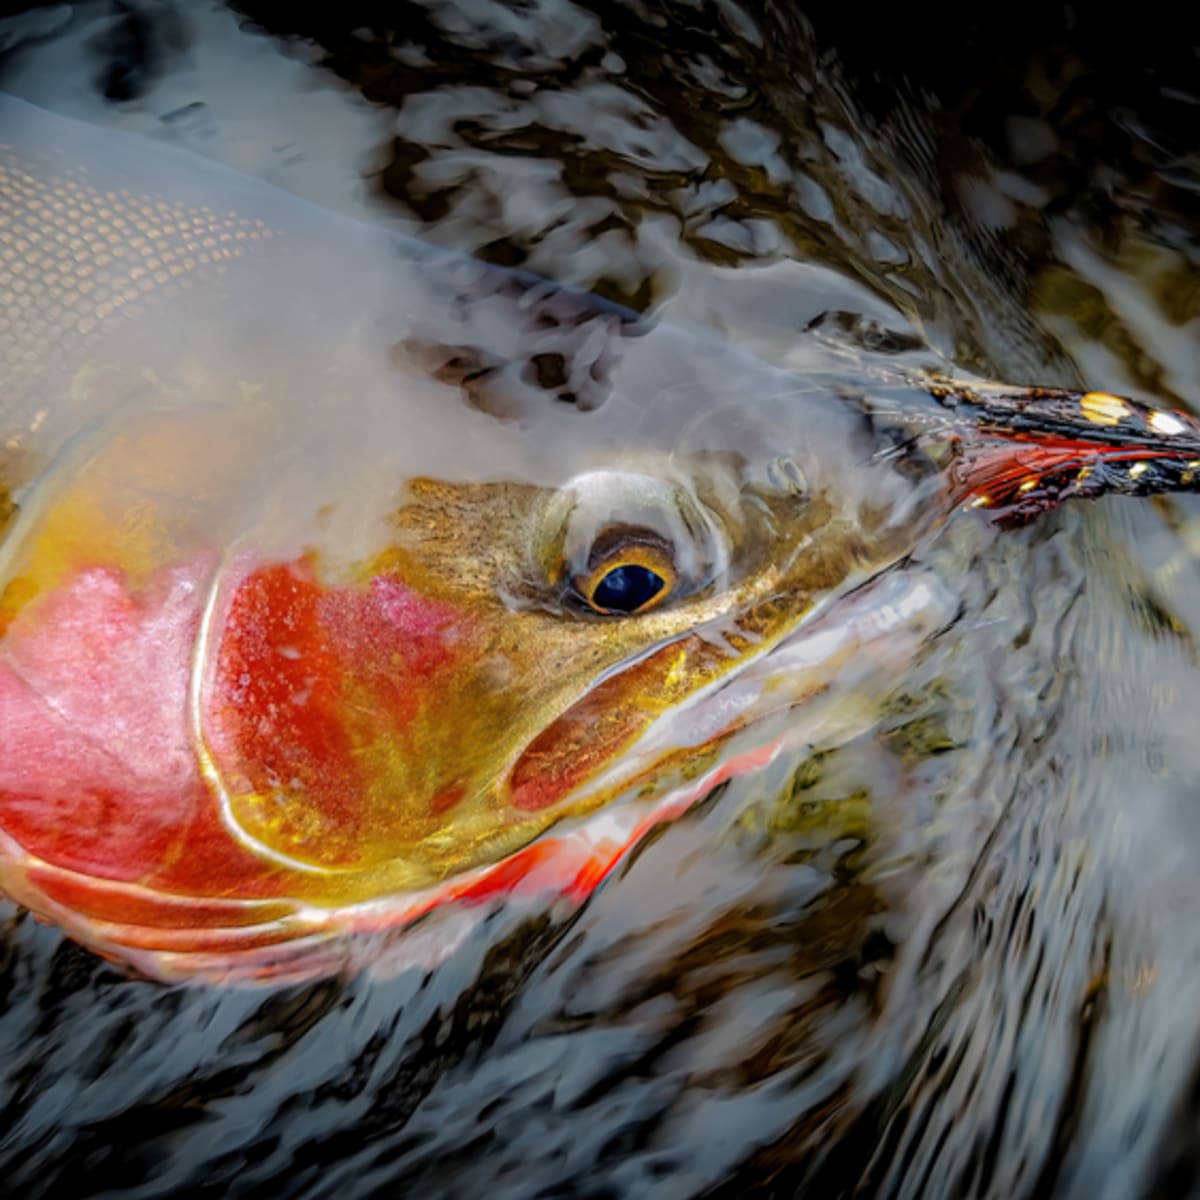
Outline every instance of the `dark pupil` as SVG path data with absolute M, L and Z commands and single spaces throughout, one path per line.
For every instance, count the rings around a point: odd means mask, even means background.
M 664 580 L 650 568 L 636 564 L 628 564 L 613 568 L 601 580 L 593 592 L 592 601 L 598 607 L 609 611 L 630 613 L 640 608 L 655 596 L 664 587 Z

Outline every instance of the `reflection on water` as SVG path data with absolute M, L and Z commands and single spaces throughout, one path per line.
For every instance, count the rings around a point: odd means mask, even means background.
M 130 980 L 26 918 L 12 915 L 2 940 L 0 1159 L 16 1195 L 462 1195 L 484 1187 L 494 1195 L 1130 1195 L 1191 1181 L 1199 898 L 1194 877 L 1197 577 L 1194 503 L 1082 506 L 1005 537 L 965 521 L 938 543 L 934 564 L 963 594 L 964 617 L 871 712 L 862 732 L 734 782 L 650 842 L 586 906 L 499 910 L 435 972 L 259 992 L 174 990 Z M 1018 382 L 1078 383 L 1199 409 L 1194 230 L 1178 197 L 1195 189 L 1194 165 L 1160 128 L 1168 82 L 1130 91 L 1143 109 L 1102 108 L 1082 64 L 1036 54 L 960 106 L 889 89 L 776 6 L 424 2 L 384 21 L 368 2 L 349 15 L 306 18 L 287 5 L 149 6 L 138 13 L 85 4 L 5 17 L 2 86 L 47 107 L 184 145 L 328 205 L 704 327 L 786 366 L 800 331 L 829 310 L 847 349 L 926 346 L 961 366 Z M 1100 145 L 1108 169 L 1079 170 Z

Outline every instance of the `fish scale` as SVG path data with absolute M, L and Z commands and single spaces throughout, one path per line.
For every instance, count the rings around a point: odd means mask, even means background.
M 189 284 L 217 276 L 229 261 L 243 256 L 251 244 L 272 235 L 264 221 L 120 190 L 99 191 L 81 168 L 58 170 L 34 176 L 23 167 L 12 146 L 0 146 L 0 360 L 10 380 L 27 378 L 52 354 L 75 353 L 96 334 L 101 323 L 125 307 L 136 308 L 152 299 L 166 299 Z

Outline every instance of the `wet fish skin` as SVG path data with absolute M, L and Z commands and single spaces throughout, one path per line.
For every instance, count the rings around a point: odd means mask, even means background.
M 860 419 L 816 388 L 719 344 L 655 327 L 593 299 L 336 220 L 217 169 L 116 136 L 101 137 L 5 101 L 6 203 L 21 266 L 5 279 L 46 297 L 10 313 L 3 341 L 15 379 L 3 412 L 6 440 L 26 469 L 3 549 L 5 724 L 22 732 L 0 762 L 6 889 L 90 944 L 156 975 L 248 980 L 324 972 L 342 956 L 340 938 L 401 925 L 451 900 L 468 904 L 526 888 L 589 892 L 648 827 L 685 807 L 721 767 L 712 752 L 664 756 L 685 790 L 538 841 L 548 828 L 604 806 L 636 777 L 643 791 L 661 772 L 647 759 L 627 778 L 594 779 L 668 703 L 664 684 L 680 699 L 768 646 L 860 557 L 895 556 L 891 535 L 870 546 L 820 498 L 836 465 L 797 451 L 807 496 L 757 473 L 761 455 L 773 462 L 780 418 L 821 430 L 850 462 L 870 457 Z M 678 530 L 679 598 L 637 621 L 599 621 L 574 599 L 561 561 L 576 526 L 609 521 L 620 509 Z M 882 469 L 874 487 L 843 493 L 843 504 L 872 507 L 909 491 Z M 524 367 L 546 354 L 563 358 L 550 390 Z M 729 405 L 753 384 L 760 394 L 749 411 Z M 782 578 L 804 542 L 803 578 Z M 631 706 L 635 684 L 652 703 Z M 752 767 L 760 748 L 732 760 Z
M 982 497 L 1011 517 L 1071 496 L 1059 475 L 1091 466 L 1097 481 L 1078 494 L 1185 480 L 1170 473 L 1185 443 L 1089 419 L 1087 397 L 1000 390 L 893 373 L 834 362 L 814 343 L 810 373 L 785 372 L 710 338 L 667 328 L 549 284 L 347 223 L 186 157 L 76 127 L 1 100 L 1 286 L 34 301 L 6 305 L 0 345 L 12 383 L 1 411 L 18 511 L 0 548 L 0 717 L 16 735 L 0 757 L 0 879 L 7 891 L 93 946 L 152 975 L 248 982 L 327 974 L 348 958 L 346 940 L 402 927 L 435 910 L 525 892 L 587 896 L 631 847 L 732 774 L 759 770 L 788 743 L 838 728 L 842 692 L 892 678 L 950 621 L 954 599 L 903 567 L 915 544 Z M 580 589 L 606 553 L 670 544 L 670 602 L 625 619 L 593 612 Z M 884 454 L 878 436 L 883 416 L 915 431 Z

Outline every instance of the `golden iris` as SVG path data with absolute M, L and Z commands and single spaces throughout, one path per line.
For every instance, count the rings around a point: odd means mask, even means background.
M 578 585 L 579 593 L 594 611 L 607 615 L 629 615 L 646 612 L 666 600 L 672 592 L 677 581 L 676 571 L 668 555 L 652 545 L 626 545 L 605 557 Z

